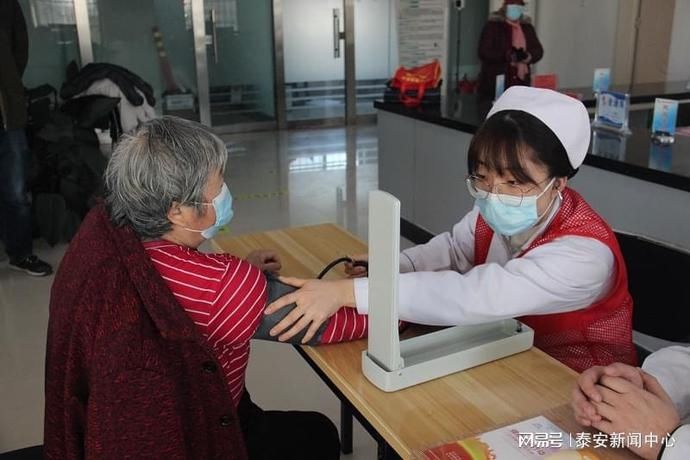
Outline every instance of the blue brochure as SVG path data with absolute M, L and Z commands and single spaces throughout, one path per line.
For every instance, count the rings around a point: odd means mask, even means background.
M 597 102 L 593 127 L 612 130 L 621 133 L 626 134 L 630 133 L 628 122 L 630 106 L 630 99 L 628 94 L 609 91 L 602 91 L 597 94 Z
M 505 90 L 505 74 L 501 74 L 496 76 L 495 87 L 495 100 L 496 100 L 502 95 Z
M 675 132 L 678 108 L 678 101 L 668 99 L 656 98 L 655 100 L 652 127 L 652 133 L 661 133 L 673 136 Z
M 610 68 L 598 68 L 594 70 L 593 87 L 594 92 L 608 91 L 610 84 Z

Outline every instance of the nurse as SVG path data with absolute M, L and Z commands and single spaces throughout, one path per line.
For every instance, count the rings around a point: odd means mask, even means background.
M 582 164 L 588 149 L 591 134 L 588 112 L 580 101 L 555 91 L 519 86 L 509 88 L 496 102 L 471 142 L 468 154 L 467 190 L 475 199 L 475 207 L 448 232 L 438 235 L 427 243 L 403 251 L 400 258 L 399 316 L 402 320 L 429 325 L 469 325 L 516 317 L 535 330 L 535 345 L 573 369 L 581 371 L 595 365 L 607 365 L 617 361 L 634 365 L 638 359 L 632 341 L 632 300 L 628 290 L 625 264 L 612 229 L 584 200 L 577 192 L 568 187 L 568 181 Z M 306 339 L 342 305 L 354 307 L 363 314 L 368 312 L 368 280 L 364 278 L 326 281 L 285 278 L 285 282 L 301 288 L 267 307 L 267 314 L 296 301 L 297 307 L 270 331 L 283 341 L 307 327 Z

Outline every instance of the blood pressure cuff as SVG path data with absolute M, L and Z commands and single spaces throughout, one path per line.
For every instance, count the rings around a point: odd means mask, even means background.
M 294 302 L 269 315 L 263 315 L 262 320 L 258 328 L 253 337 L 255 339 L 271 341 L 278 341 L 278 336 L 270 336 L 269 331 L 291 312 L 297 306 Z M 284 295 L 293 292 L 298 289 L 282 282 L 274 275 L 265 271 L 264 275 L 266 276 L 268 293 L 267 306 Z M 316 345 L 320 344 L 324 332 L 328 325 L 328 321 L 325 321 L 319 328 L 314 337 L 306 344 L 311 345 Z M 309 327 L 307 327 L 284 343 L 301 344 L 301 342 Z

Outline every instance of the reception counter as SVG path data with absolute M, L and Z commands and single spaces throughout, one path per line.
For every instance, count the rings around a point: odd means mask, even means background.
M 633 106 L 645 104 L 652 104 L 656 98 L 664 98 L 682 101 L 686 101 L 690 99 L 690 89 L 687 81 L 678 81 L 674 82 L 648 83 L 640 83 L 632 85 L 614 85 L 610 87 L 610 91 L 625 93 L 630 94 L 630 101 Z M 581 98 L 586 107 L 594 107 L 596 104 L 595 94 L 592 88 L 571 88 L 563 91 L 577 95 Z
M 444 98 L 440 106 L 410 109 L 398 104 L 377 102 L 379 138 L 379 187 L 397 196 L 402 202 L 403 235 L 414 241 L 424 240 L 424 236 L 449 230 L 474 204 L 465 187 L 467 172 L 467 152 L 472 137 L 488 108 L 481 106 L 474 96 L 453 96 Z M 606 133 L 596 132 L 583 166 L 569 183 L 617 230 L 642 235 L 690 250 L 690 137 L 677 135 L 674 145 L 663 147 L 654 144 L 647 129 L 647 111 L 641 111 L 631 114 L 632 134 L 623 138 Z

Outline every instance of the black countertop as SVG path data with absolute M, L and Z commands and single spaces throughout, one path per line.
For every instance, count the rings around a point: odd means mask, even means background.
M 666 186 L 690 192 L 690 137 L 676 134 L 674 144 L 661 146 L 652 142 L 649 131 L 635 128 L 630 136 L 620 136 L 602 131 L 595 131 L 589 153 L 586 157 L 584 164 Z
M 480 103 L 475 95 L 455 95 L 443 97 L 440 104 L 408 108 L 402 104 L 390 103 L 376 100 L 373 104 L 375 108 L 408 117 L 462 131 L 467 133 L 474 134 L 490 108 L 492 104 Z
M 630 94 L 630 104 L 642 104 L 654 102 L 657 97 L 680 100 L 683 99 L 690 99 L 690 89 L 687 81 L 672 81 L 664 83 L 638 83 L 634 85 L 614 85 L 609 88 L 609 91 L 613 91 Z M 559 91 L 571 93 L 578 96 L 586 107 L 593 107 L 598 105 L 592 88 L 569 88 L 567 89 L 559 89 Z
M 651 141 L 650 133 L 646 127 L 648 111 L 639 114 L 631 113 L 631 125 L 633 134 L 623 137 L 601 131 L 595 132 L 589 153 L 585 159 L 584 164 L 654 183 L 690 192 L 690 137 L 676 134 L 675 143 L 669 146 L 658 146 Z M 378 109 L 468 133 L 474 134 L 492 104 L 478 102 L 476 95 L 453 95 L 444 97 L 440 105 L 414 108 L 408 108 L 402 105 L 375 101 L 374 106 Z M 653 101 L 655 97 L 670 97 L 666 93 L 651 95 L 644 93 Z M 690 91 L 686 93 L 690 99 Z M 632 120 L 635 115 L 638 119 Z
M 608 89 L 611 91 L 630 94 L 630 100 L 631 104 L 653 103 L 656 98 L 664 98 L 677 100 L 690 99 L 690 89 L 686 80 L 682 82 L 643 83 L 632 85 L 613 85 Z M 586 107 L 595 107 L 596 103 L 595 95 L 592 88 L 573 88 L 560 90 L 578 95 Z

